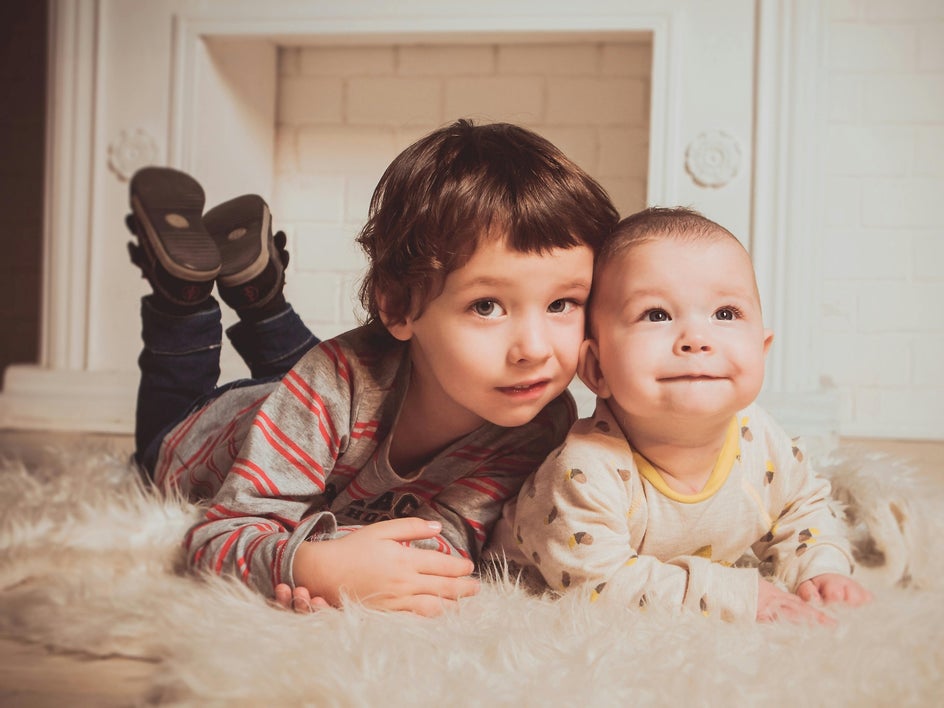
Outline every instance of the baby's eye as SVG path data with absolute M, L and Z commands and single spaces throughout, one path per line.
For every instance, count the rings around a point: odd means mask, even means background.
M 572 311 L 574 308 L 578 307 L 578 303 L 570 299 L 558 299 L 549 304 L 547 311 L 554 314 L 565 314 Z
M 724 307 L 718 309 L 715 313 L 715 318 L 724 321 L 732 321 L 737 319 L 740 317 L 740 313 L 735 307 Z
M 500 304 L 493 300 L 481 300 L 471 304 L 471 310 L 477 315 L 481 317 L 490 319 L 499 317 L 506 313 Z
M 671 319 L 666 311 L 660 308 L 657 308 L 646 311 L 643 318 L 651 322 L 661 322 L 670 321 Z

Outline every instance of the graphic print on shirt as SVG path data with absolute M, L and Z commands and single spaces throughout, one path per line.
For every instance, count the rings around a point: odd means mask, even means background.
M 420 507 L 422 502 L 415 494 L 408 492 L 388 491 L 372 499 L 356 500 L 345 508 L 341 515 L 362 524 L 371 524 L 380 521 L 411 516 L 416 509 Z

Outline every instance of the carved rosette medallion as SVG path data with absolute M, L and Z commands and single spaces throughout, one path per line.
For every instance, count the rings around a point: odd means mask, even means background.
M 739 143 L 736 138 L 722 131 L 711 131 L 702 133 L 692 140 L 686 151 L 686 170 L 697 185 L 708 188 L 719 188 L 725 186 L 738 174 L 741 160 L 741 151 Z
M 118 138 L 111 143 L 108 150 L 108 164 L 111 170 L 123 181 L 128 181 L 133 174 L 140 168 L 157 163 L 158 156 L 158 146 L 153 137 L 143 129 L 137 128 L 133 132 L 122 131 Z

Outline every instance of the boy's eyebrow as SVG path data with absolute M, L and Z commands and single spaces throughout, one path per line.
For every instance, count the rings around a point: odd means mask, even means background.
M 516 279 L 490 276 L 480 276 L 466 282 L 461 283 L 461 288 L 469 288 L 479 286 L 495 287 L 509 284 L 516 281 Z M 576 278 L 560 285 L 564 289 L 582 288 L 589 289 L 591 285 L 590 279 L 586 278 Z

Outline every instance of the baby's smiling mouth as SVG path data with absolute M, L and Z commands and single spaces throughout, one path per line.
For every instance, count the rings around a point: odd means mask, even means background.
M 681 381 L 681 382 L 688 381 L 710 381 L 724 378 L 724 377 L 702 374 L 693 374 L 689 375 L 684 375 L 661 377 L 657 380 L 666 382 Z

